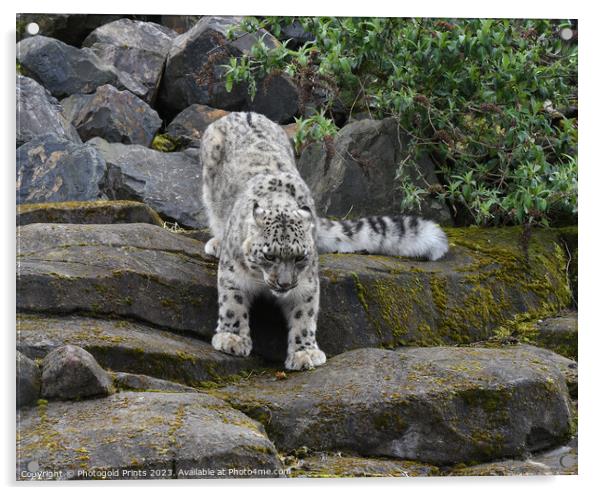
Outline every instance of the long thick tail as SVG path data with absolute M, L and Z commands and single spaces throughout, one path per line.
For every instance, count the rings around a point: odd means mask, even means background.
M 379 254 L 425 258 L 429 260 L 438 260 L 448 251 L 448 244 L 447 237 L 443 230 L 434 222 L 420 217 L 400 215 L 402 216 L 374 216 L 353 220 L 332 221 L 321 217 L 318 222 L 318 250 L 322 253 L 330 253 L 334 252 L 345 253 L 366 251 L 371 254 Z

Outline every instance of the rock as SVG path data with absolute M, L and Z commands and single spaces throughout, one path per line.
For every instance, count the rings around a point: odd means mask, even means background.
M 277 123 L 290 123 L 294 116 L 298 113 L 299 107 L 299 91 L 292 79 L 284 74 L 273 74 L 268 76 L 258 83 L 257 93 L 253 99 L 248 98 L 246 109 L 255 112 L 262 114 Z
M 408 138 L 398 129 L 394 118 L 388 118 L 381 121 L 367 119 L 353 122 L 342 128 L 331 143 L 323 142 L 310 144 L 302 152 L 298 162 L 299 171 L 312 191 L 319 213 L 324 216 L 346 216 L 350 218 L 380 214 L 399 214 L 402 197 L 398 188 L 399 180 L 395 178 L 400 165 L 407 153 L 405 149 Z M 451 225 L 451 215 L 447 207 L 434 199 L 423 202 L 420 214 L 443 225 Z M 416 165 L 421 173 L 429 182 L 437 184 L 434 164 L 425 157 Z M 417 185 L 424 187 L 424 183 L 420 183 L 416 177 L 412 176 Z M 418 213 L 413 210 L 404 213 Z
M 352 349 L 368 347 L 455 345 L 488 340 L 502 324 L 513 321 L 517 314 L 554 314 L 571 300 L 565 274 L 566 259 L 558 249 L 554 230 L 534 231 L 530 244 L 530 263 L 526 262 L 519 244 L 520 228 L 492 229 L 448 229 L 452 250 L 442 261 L 428 262 L 381 256 L 345 255 L 321 255 L 321 305 L 317 337 L 321 348 L 330 356 Z M 207 338 L 213 335 L 217 318 L 216 263 L 204 254 L 203 243 L 149 224 L 105 225 L 31 224 L 19 229 L 19 276 L 17 282 L 17 306 L 20 310 L 63 314 L 84 311 L 98 316 L 109 315 L 133 318 L 172 330 L 193 332 Z M 267 302 L 258 301 L 251 310 L 251 327 L 255 353 L 283 363 L 286 347 L 286 323 L 278 319 L 278 312 Z
M 26 36 L 25 29 L 28 23 L 33 22 L 37 23 L 40 30 L 38 36 L 41 35 L 57 39 L 63 42 L 76 47 L 80 47 L 83 41 L 90 32 L 102 25 L 127 16 L 118 14 L 114 15 L 101 14 L 17 14 L 17 41 Z
M 92 355 L 80 347 L 69 345 L 65 345 L 54 350 L 45 356 L 42 365 L 42 396 L 46 398 L 71 399 L 77 399 L 85 397 L 110 395 L 112 388 L 112 380 L 106 371 L 101 368 Z
M 452 345 L 483 341 L 496 334 L 499 327 L 525 313 L 541 316 L 555 314 L 570 303 L 570 292 L 565 275 L 566 259 L 560 249 L 556 231 L 540 230 L 533 236 L 529 250 L 531 261 L 527 262 L 523 251 L 519 248 L 520 228 L 494 229 L 447 229 L 451 247 L 450 253 L 442 260 L 431 262 L 381 256 L 327 254 L 320 257 L 320 309 L 317 337 L 320 346 L 329 357 L 347 350 L 365 347 L 380 347 Z M 259 300 L 251 314 L 251 328 L 254 341 L 254 352 L 278 361 L 284 360 L 286 353 L 286 324 L 273 304 Z
M 138 145 L 126 145 L 118 143 L 109 143 L 99 137 L 89 141 L 102 155 L 107 165 L 107 173 L 102 189 L 109 199 L 141 201 L 153 208 L 164 218 L 186 227 L 197 228 L 206 226 L 206 219 L 202 202 L 202 187 L 201 183 L 202 167 L 198 155 L 198 150 L 191 149 L 183 152 L 163 153 Z
M 163 222 L 157 213 L 150 207 L 142 203 L 131 201 L 73 201 L 65 202 L 26 204 L 17 206 L 16 224 L 22 226 L 34 223 L 59 223 L 92 224 L 139 223 L 147 223 L 162 226 Z
M 51 96 L 49 92 L 31 78 L 17 75 L 16 86 L 16 110 L 17 134 L 16 143 L 18 147 L 43 134 L 52 133 L 80 144 L 81 140 L 75 129 L 65 117 L 62 108 L 56 99 Z
M 131 321 L 112 319 L 101 319 L 78 316 L 54 316 L 34 314 L 17 314 L 17 350 L 31 358 L 42 358 L 54 350 L 65 345 L 79 346 L 91 354 L 104 369 L 133 374 L 127 381 L 132 389 L 133 380 L 143 381 L 153 379 L 167 380 L 198 387 L 212 386 L 239 373 L 262 369 L 262 362 L 256 358 L 238 358 L 214 350 L 210 344 L 193 337 L 176 334 Z M 166 308 L 162 303 L 168 299 L 161 299 L 155 306 Z M 104 286 L 99 283 L 97 287 L 100 294 L 104 292 Z M 135 378 L 142 375 L 148 375 L 142 378 Z M 154 290 L 152 286 L 145 290 Z M 135 309 L 131 315 L 136 316 Z M 146 388 L 159 388 L 155 386 Z
M 571 312 L 564 315 L 545 319 L 536 325 L 537 333 L 532 337 L 532 341 L 539 346 L 544 347 L 570 359 L 577 359 L 578 355 L 578 321 L 576 312 Z
M 36 362 L 21 353 L 17 350 L 16 357 L 16 405 L 18 409 L 36 402 L 40 396 L 41 382 L 41 372 Z
M 291 473 L 292 477 L 315 478 L 334 477 L 338 478 L 345 477 L 396 477 L 435 476 L 439 474 L 439 470 L 436 466 L 410 461 L 397 460 L 382 458 L 364 458 L 345 455 L 321 454 L 298 460 Z
M 166 134 L 172 141 L 177 143 L 181 146 L 199 147 L 202 136 L 204 132 L 211 123 L 229 114 L 230 112 L 209 107 L 205 105 L 193 104 L 177 115 L 168 126 L 166 130 Z M 288 124 L 281 126 L 291 141 L 291 145 L 294 146 L 294 136 L 297 131 L 297 124 Z
M 527 476 L 532 475 L 536 476 L 547 475 L 578 475 L 578 454 L 577 439 L 575 436 L 567 445 L 548 451 L 529 456 L 525 459 L 512 459 L 470 466 L 463 466 L 455 468 L 446 474 L 454 476 Z
M 26 203 L 37 203 L 63 201 L 87 201 L 99 199 L 102 195 L 99 185 L 106 171 L 106 164 L 100 153 L 93 147 L 86 144 L 79 144 L 54 134 L 46 134 L 35 138 L 17 149 L 16 156 L 17 169 L 16 200 L 17 204 Z
M 216 398 L 199 393 L 145 393 L 123 392 L 106 398 L 76 402 L 53 402 L 37 409 L 30 408 L 21 411 L 18 418 L 17 479 L 28 479 L 37 473 L 44 479 L 113 479 L 265 477 L 282 475 L 282 467 L 275 449 L 260 425 Z
M 24 39 L 17 44 L 17 60 L 21 65 L 27 75 L 36 80 L 50 92 L 55 98 L 61 98 L 78 93 L 90 93 L 100 86 L 108 84 L 127 89 L 138 95 L 145 94 L 146 89 L 139 85 L 126 74 L 119 71 L 111 65 L 105 63 L 89 49 L 79 49 L 54 39 L 38 35 L 33 37 Z
M 289 24 L 285 24 L 281 26 L 281 32 L 279 38 L 283 42 L 288 40 L 289 42 L 287 46 L 291 49 L 298 49 L 306 43 L 314 40 L 314 36 L 310 33 L 306 32 L 299 21 L 295 20 Z
M 122 372 L 113 373 L 113 378 L 114 384 L 122 390 L 151 391 L 155 392 L 158 391 L 181 392 L 195 393 L 198 391 L 195 388 L 182 385 L 178 383 L 155 378 L 146 375 L 134 374 Z
M 345 450 L 365 455 L 386 456 L 441 465 L 489 460 L 552 447 L 567 439 L 571 434 L 572 410 L 563 376 L 554 364 L 525 349 L 484 349 L 449 347 L 409 348 L 393 351 L 378 349 L 359 349 L 332 358 L 325 365 L 310 372 L 290 374 L 286 380 L 258 377 L 246 383 L 223 388 L 220 392 L 232 405 L 263 423 L 269 436 L 280 451 L 289 452 L 302 446 L 319 451 Z
M 158 24 L 127 19 L 120 19 L 101 26 L 94 30 L 83 42 L 83 46 L 91 48 L 101 60 L 128 74 L 138 83 L 147 89 L 147 93 L 141 97 L 147 102 L 151 103 L 155 101 L 165 61 L 173 39 L 177 35 L 174 31 Z
M 95 137 L 100 137 L 109 142 L 129 144 L 139 144 L 147 147 L 151 145 L 154 136 L 162 125 L 162 121 L 156 111 L 143 101 L 129 91 L 120 91 L 108 84 L 97 88 L 94 94 L 86 95 L 73 95 L 61 101 L 68 117 L 77 130 L 81 138 L 85 141 Z
M 231 57 L 238 57 L 245 53 L 250 53 L 250 49 L 258 39 L 262 39 L 269 49 L 278 46 L 278 41 L 264 30 L 252 34 L 235 33 L 232 40 L 227 39 L 228 31 L 242 21 L 242 17 L 227 17 L 205 16 L 189 30 L 175 38 L 168 56 L 159 96 L 159 103 L 165 116 L 172 117 L 193 104 L 202 104 L 226 110 L 238 110 L 242 108 L 247 98 L 247 87 L 242 84 L 235 84 L 229 93 L 225 88 L 225 66 Z
M 183 34 L 194 26 L 202 17 L 197 15 L 162 15 L 160 21 L 162 25 L 174 31 L 179 34 Z
M 166 130 L 166 134 L 179 142 L 184 146 L 188 146 L 199 147 L 202 136 L 209 125 L 222 117 L 226 116 L 229 112 L 222 110 L 212 108 L 205 105 L 193 104 L 181 112 L 171 121 Z
M 98 315 L 109 315 L 130 317 L 174 330 L 189 331 L 208 337 L 212 335 L 217 321 L 216 268 L 204 253 L 202 243 L 148 224 L 96 225 L 52 224 L 32 224 L 19 228 L 19 248 L 18 307 L 25 311 L 42 311 L 63 314 L 84 311 Z

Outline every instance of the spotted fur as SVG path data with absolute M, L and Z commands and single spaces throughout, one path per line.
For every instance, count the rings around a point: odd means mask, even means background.
M 204 133 L 201 145 L 201 158 L 203 165 L 203 197 L 213 238 L 205 245 L 206 252 L 219 258 L 218 279 L 218 324 L 212 343 L 217 350 L 240 356 L 248 356 L 252 348 L 249 325 L 249 310 L 254 298 L 267 293 L 276 298 L 285 313 L 289 329 L 286 368 L 294 370 L 309 369 L 324 363 L 326 359 L 316 342 L 319 302 L 318 252 L 348 252 L 365 250 L 375 253 L 423 257 L 434 260 L 440 258 L 448 248 L 445 234 L 432 222 L 415 217 L 373 217 L 352 221 L 334 221 L 317 218 L 311 192 L 297 171 L 293 150 L 283 129 L 263 116 L 253 113 L 234 112 L 211 124 Z

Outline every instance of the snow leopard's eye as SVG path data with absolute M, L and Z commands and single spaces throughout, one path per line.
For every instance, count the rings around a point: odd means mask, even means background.
M 300 256 L 296 256 L 295 261 L 296 263 L 300 263 L 306 260 L 307 258 L 307 256 L 305 255 L 298 255 Z
M 276 258 L 275 256 L 271 255 L 270 255 L 263 253 L 263 256 L 266 261 L 270 261 L 271 262 L 275 260 Z

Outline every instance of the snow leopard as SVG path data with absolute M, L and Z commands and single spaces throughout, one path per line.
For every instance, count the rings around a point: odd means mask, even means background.
M 202 194 L 212 238 L 205 244 L 205 252 L 219 259 L 218 270 L 218 323 L 212 342 L 214 349 L 238 356 L 248 356 L 252 349 L 249 321 L 250 309 L 254 299 L 261 295 L 273 298 L 282 309 L 288 325 L 287 356 L 284 364 L 287 370 L 308 370 L 325 363 L 326 357 L 316 340 L 320 293 L 318 253 L 331 252 L 346 253 L 359 252 L 424 258 L 430 260 L 440 259 L 449 250 L 445 232 L 434 222 L 415 216 L 373 216 L 352 220 L 337 221 L 318 217 L 312 194 L 297 170 L 293 148 L 284 130 L 265 116 L 251 112 L 233 112 L 210 124 L 202 137 L 200 151 L 202 166 Z

